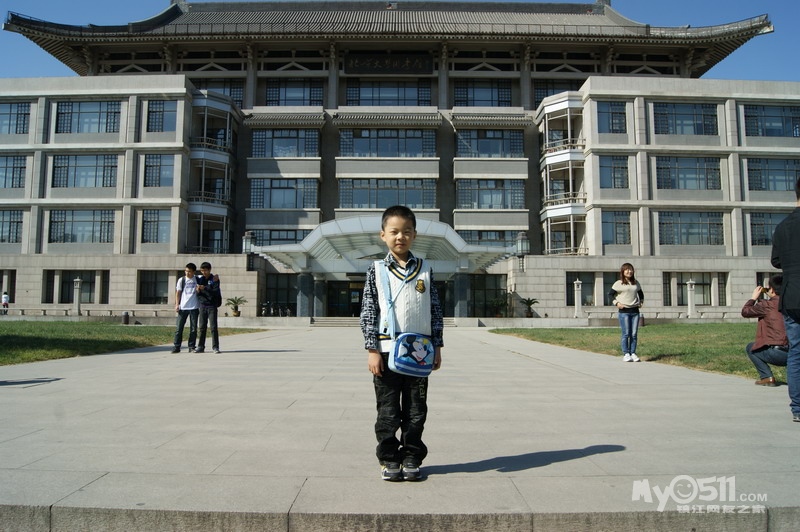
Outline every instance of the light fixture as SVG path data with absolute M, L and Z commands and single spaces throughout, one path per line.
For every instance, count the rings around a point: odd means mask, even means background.
M 515 254 L 518 259 L 518 268 L 520 272 L 524 272 L 525 260 L 525 256 L 529 254 L 530 250 L 530 242 L 525 232 L 521 231 L 517 235 L 515 241 Z

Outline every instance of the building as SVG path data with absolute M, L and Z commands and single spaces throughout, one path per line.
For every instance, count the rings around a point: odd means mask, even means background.
M 770 270 L 766 256 L 772 227 L 793 208 L 792 171 L 798 160 L 796 84 L 695 80 L 749 39 L 773 30 L 767 15 L 721 26 L 667 28 L 633 22 L 611 8 L 609 0 L 586 3 L 185 2 L 173 0 L 163 12 L 143 21 L 118 26 L 67 26 L 9 12 L 4 29 L 26 36 L 77 72 L 78 79 L 0 80 L 0 162 L 4 177 L 0 210 L 2 281 L 18 306 L 58 310 L 73 305 L 73 279 L 83 279 L 81 301 L 89 311 L 171 312 L 174 279 L 187 261 L 209 260 L 224 279 L 226 295 L 243 295 L 252 303 L 242 310 L 255 316 L 263 305 L 299 316 L 351 316 L 357 313 L 366 265 L 386 252 L 377 236 L 382 208 L 398 203 L 413 207 L 420 221 L 417 252 L 432 261 L 447 316 L 474 317 L 524 313 L 519 298 L 536 297 L 539 316 L 614 315 L 603 295 L 622 262 L 633 261 L 647 292 L 648 309 L 663 316 L 685 315 L 690 280 L 701 312 L 711 317 L 737 313 L 741 300 Z

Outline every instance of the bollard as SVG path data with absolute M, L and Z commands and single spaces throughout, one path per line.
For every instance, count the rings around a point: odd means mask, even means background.
M 122 324 L 128 325 L 129 323 L 129 312 L 125 311 L 122 314 Z

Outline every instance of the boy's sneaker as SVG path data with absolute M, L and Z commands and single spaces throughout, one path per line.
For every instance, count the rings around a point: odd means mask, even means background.
M 625 353 L 623 359 L 624 362 L 632 362 L 633 360 L 633 359 L 630 353 Z
M 194 353 L 202 353 L 204 352 L 204 348 L 200 347 L 197 348 L 193 350 Z
M 631 353 L 630 355 L 632 363 L 633 362 L 640 362 L 640 358 L 634 353 Z
M 408 458 L 404 460 L 402 467 L 402 471 L 403 479 L 407 481 L 416 481 L 420 479 L 420 467 L 418 462 L 414 459 Z
M 216 354 L 220 354 L 221 352 L 219 348 L 214 348 L 213 351 Z
M 384 480 L 394 482 L 403 480 L 403 473 L 401 469 L 401 465 L 396 462 L 382 462 L 381 465 L 381 478 Z
M 173 347 L 171 353 L 180 353 L 180 347 Z

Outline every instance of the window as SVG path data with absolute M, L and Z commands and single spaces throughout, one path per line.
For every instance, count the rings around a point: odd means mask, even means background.
M 566 272 L 566 285 L 565 289 L 566 301 L 567 306 L 575 306 L 575 280 L 581 280 L 580 297 L 582 306 L 595 306 L 594 291 L 594 272 Z
M 585 80 L 556 80 L 538 79 L 534 81 L 534 108 L 538 107 L 544 98 L 563 92 L 570 91 L 578 91 Z
M 53 159 L 53 167 L 52 188 L 74 188 L 78 187 L 93 188 L 112 187 L 116 186 L 118 155 L 56 155 Z
M 193 85 L 199 90 L 206 90 L 210 92 L 215 92 L 223 94 L 231 98 L 238 107 L 243 107 L 244 87 L 244 81 L 236 79 L 191 79 Z
M 320 79 L 271 79 L 267 81 L 266 96 L 266 105 L 271 106 L 323 106 L 323 81 Z
M 148 100 L 146 132 L 172 132 L 176 131 L 177 125 L 177 101 L 171 100 Z
M 456 132 L 457 140 L 457 157 L 472 158 L 519 158 L 524 157 L 523 148 L 523 132 L 519 130 L 464 130 Z
M 254 246 L 264 246 L 299 243 L 312 231 L 308 230 L 284 230 L 257 229 L 251 231 L 255 239 Z
M 615 101 L 597 101 L 598 127 L 598 133 L 609 133 L 622 134 L 627 133 L 626 116 L 626 103 Z
M 776 226 L 788 216 L 782 213 L 757 213 L 755 212 L 750 214 L 751 245 L 755 246 L 757 245 L 768 246 L 772 246 L 772 239 Z
M 631 243 L 630 230 L 630 211 L 604 211 L 602 214 L 602 232 L 603 244 L 612 245 L 628 245 Z
M 346 157 L 435 157 L 436 153 L 435 130 L 407 129 L 346 129 L 340 131 L 340 155 Z
M 29 134 L 30 109 L 30 103 L 0 103 L 0 135 L 11 134 Z
M 515 244 L 518 231 L 488 230 L 458 230 L 457 233 L 469 244 L 489 246 L 507 247 Z
M 721 190 L 720 163 L 719 158 L 708 158 L 656 157 L 656 180 L 658 189 L 705 190 Z
M 431 84 L 429 79 L 423 79 L 408 82 L 398 81 L 365 81 L 354 79 L 348 81 L 346 96 L 346 105 L 351 106 L 431 106 Z
M 436 179 L 339 179 L 340 200 L 339 204 L 341 208 L 379 208 L 384 209 L 394 205 L 405 205 L 413 209 L 427 208 L 431 209 L 436 207 Z
M 661 245 L 724 245 L 723 218 L 721 213 L 707 212 L 671 212 L 665 211 L 659 213 L 659 241 Z
M 112 243 L 114 238 L 114 210 L 54 210 L 50 212 L 49 243 Z
M 752 191 L 793 191 L 798 178 L 800 178 L 800 159 L 768 159 L 748 158 L 747 163 L 748 189 Z
M 174 285 L 171 278 L 171 272 L 159 271 L 151 271 L 139 271 L 138 296 L 137 304 L 167 304 L 170 291 L 172 291 Z
M 251 195 L 250 208 L 261 209 L 289 209 L 318 208 L 318 191 L 319 185 L 316 179 L 251 179 Z
M 147 154 L 145 158 L 144 187 L 169 187 L 173 186 L 174 174 L 174 163 L 175 159 L 174 155 Z
M 628 171 L 628 156 L 599 156 L 599 162 L 600 184 L 600 189 L 627 189 L 629 186 Z
M 457 208 L 462 209 L 524 209 L 524 180 L 491 180 L 463 179 L 457 181 Z
M 654 104 L 654 134 L 684 135 L 718 135 L 717 114 L 717 106 L 712 104 L 669 103 L 658 102 Z
M 170 239 L 171 214 L 169 209 L 158 210 L 152 209 L 143 210 L 142 233 L 142 243 L 168 243 Z
M 120 126 L 120 114 L 121 104 L 117 101 L 94 101 L 90 102 L 57 102 L 56 133 L 118 133 Z
M 707 306 L 712 305 L 712 296 L 715 283 L 717 287 L 717 296 L 720 306 L 726 306 L 726 294 L 727 274 L 722 272 L 665 272 L 663 276 L 664 298 L 663 303 L 668 306 L 672 305 L 672 280 L 676 280 L 677 288 L 677 298 L 676 305 L 681 306 L 688 306 L 688 291 L 687 282 L 691 280 L 694 284 L 694 303 L 699 306 Z
M 74 303 L 74 279 L 81 279 L 80 292 L 79 298 L 81 303 L 90 303 L 108 304 L 109 282 L 110 276 L 107 270 L 98 271 L 88 270 L 67 271 L 65 270 L 61 272 L 61 280 L 59 288 L 59 298 L 58 303 Z M 95 300 L 98 288 L 96 284 L 98 277 L 98 272 L 101 285 L 104 288 L 99 292 L 105 296 L 99 301 Z
M 745 136 L 786 137 L 800 137 L 800 106 L 776 106 L 754 105 L 744 105 Z
M 25 184 L 26 160 L 26 156 L 0 156 L 0 189 L 5 188 L 24 188 Z
M 298 274 L 272 274 L 266 276 L 266 299 L 269 304 L 276 308 L 275 313 L 279 312 L 283 315 L 288 311 L 292 315 L 296 315 L 298 278 Z
M 484 316 L 492 317 L 504 310 L 508 301 L 507 297 L 507 275 L 502 275 L 470 274 L 469 280 L 468 315 L 479 317 Z
M 620 277 L 619 271 L 614 272 L 603 272 L 603 296 L 604 300 L 603 305 L 606 306 L 613 306 L 613 301 L 615 297 L 612 293 L 611 289 L 613 285 Z
M 454 86 L 454 106 L 497 107 L 510 107 L 512 104 L 511 80 L 456 80 Z
M 258 129 L 253 131 L 252 158 L 297 157 L 319 157 L 319 131 L 308 129 Z
M 0 210 L 0 243 L 8 244 L 21 243 L 22 239 L 22 231 L 23 211 L 19 210 Z

